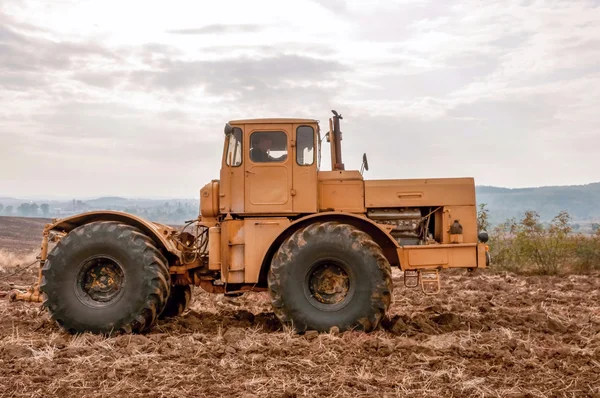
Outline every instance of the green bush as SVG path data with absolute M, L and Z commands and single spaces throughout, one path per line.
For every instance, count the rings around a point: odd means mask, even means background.
M 510 219 L 498 225 L 491 231 L 489 243 L 490 251 L 492 258 L 492 263 L 494 267 L 510 271 L 517 272 L 522 268 L 519 253 L 514 244 L 514 236 L 516 235 L 517 223 L 514 219 Z
M 572 256 L 575 245 L 573 239 L 569 239 L 569 233 L 571 232 L 570 221 L 570 217 L 567 212 L 562 212 L 554 218 L 548 227 L 544 227 L 539 220 L 539 214 L 534 211 L 527 211 L 518 225 L 515 243 L 520 251 L 521 259 L 528 263 L 530 263 L 539 274 L 556 274 L 567 266 Z
M 561 212 L 549 223 L 541 223 L 538 212 L 528 210 L 520 220 L 510 219 L 494 227 L 490 234 L 490 239 L 489 243 L 493 266 L 499 269 L 522 273 L 532 273 L 544 275 L 551 275 L 567 272 L 585 272 L 600 270 L 600 230 L 593 236 L 587 236 L 580 234 L 573 234 L 571 223 L 571 218 L 567 212 Z M 483 204 L 479 209 L 478 222 L 480 227 L 485 224 L 489 215 Z
M 576 265 L 577 270 L 584 271 L 600 270 L 600 230 L 597 230 L 594 236 L 589 237 L 580 235 L 577 239 L 576 247 L 575 251 L 577 260 Z

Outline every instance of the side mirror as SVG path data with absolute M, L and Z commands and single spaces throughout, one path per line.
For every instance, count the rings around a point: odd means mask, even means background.
M 226 136 L 230 135 L 233 131 L 233 127 L 228 123 L 226 123 L 224 128 L 224 132 L 225 136 Z
M 361 173 L 362 175 L 363 171 L 367 171 L 369 170 L 369 166 L 367 156 L 365 152 L 363 155 L 361 169 Z

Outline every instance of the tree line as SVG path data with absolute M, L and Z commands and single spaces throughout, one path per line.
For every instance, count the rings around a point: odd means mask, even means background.
M 0 203 L 0 215 L 9 216 L 36 217 L 46 217 L 46 218 L 50 216 L 50 205 L 47 203 L 42 203 L 40 206 L 36 203 L 23 203 L 16 207 L 9 205 L 5 206 Z
M 17 206 L 0 204 L 0 216 L 41 217 L 47 218 L 56 217 L 60 218 L 93 210 L 114 210 L 121 211 L 140 216 L 149 220 L 164 223 L 182 224 L 185 220 L 195 219 L 198 215 L 198 206 L 194 206 L 189 203 L 174 202 L 166 202 L 158 204 L 154 206 L 146 206 L 132 205 L 124 206 L 112 205 L 95 207 L 89 205 L 85 202 L 78 200 L 73 200 L 73 202 L 66 202 L 64 208 L 53 207 L 47 203 L 38 204 L 34 202 L 25 202 Z

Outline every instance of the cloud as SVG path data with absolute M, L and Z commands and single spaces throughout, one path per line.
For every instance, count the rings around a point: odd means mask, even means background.
M 276 44 L 270 44 L 258 45 L 254 44 L 248 45 L 241 44 L 229 45 L 210 45 L 202 47 L 202 52 L 208 54 L 215 54 L 221 57 L 230 57 L 235 54 L 237 56 L 259 57 L 262 58 L 281 53 L 290 54 L 296 54 L 315 57 L 330 56 L 336 52 L 335 47 L 322 43 L 307 43 L 290 41 L 288 42 L 279 42 Z
M 89 40 L 81 41 L 55 41 L 42 37 L 30 32 L 24 33 L 18 31 L 8 24 L 0 27 L 0 69 L 5 77 L 0 79 L 0 84 L 6 88 L 23 87 L 29 84 L 36 86 L 51 79 L 44 79 L 43 74 L 74 69 L 84 69 L 96 62 L 121 62 L 120 57 L 113 51 L 99 44 Z M 7 74 L 12 74 L 11 78 L 7 79 Z
M 5 26 L 0 26 L 0 42 L 4 43 L 8 42 L 25 43 L 27 42 L 22 35 L 17 34 L 17 33 Z
M 24 73 L 24 71 L 5 70 L 0 72 L 0 86 L 6 90 L 15 91 L 20 91 L 29 89 L 35 87 L 40 87 L 48 85 L 48 80 L 43 76 L 36 74 Z M 0 53 L 2 50 L 1 45 L 0 47 Z
M 128 75 L 126 72 L 120 71 L 86 71 L 73 74 L 73 79 L 82 82 L 91 86 L 94 86 L 102 88 L 112 88 L 124 82 L 124 81 Z
M 380 64 L 379 73 L 363 79 L 368 86 L 359 92 L 358 96 L 376 98 L 380 100 L 402 100 L 409 101 L 418 98 L 440 98 L 450 94 L 490 74 L 500 66 L 499 60 L 487 56 L 471 57 L 465 55 L 460 61 L 456 60 L 450 67 L 435 69 L 421 69 L 405 68 L 402 61 L 388 61 Z
M 132 74 L 131 81 L 147 89 L 162 89 L 170 91 L 185 90 L 199 86 L 205 89 L 207 93 L 217 96 L 226 97 L 232 96 L 234 100 L 244 99 L 261 100 L 278 98 L 282 89 L 293 95 L 294 91 L 307 93 L 307 88 L 317 89 L 318 84 L 334 77 L 336 73 L 346 72 L 347 67 L 338 62 L 291 54 L 280 54 L 274 56 L 262 58 L 239 57 L 227 59 L 187 61 L 175 61 L 165 60 L 162 64 L 160 70 L 142 71 L 137 71 Z
M 322 7 L 335 14 L 346 14 L 349 10 L 348 3 L 344 0 L 312 0 L 317 4 Z
M 0 123 L 0 134 L 4 142 L 11 145 L 1 147 L 2 161 L 15 167 L 10 169 L 4 167 L 0 169 L 0 178 L 11 185 L 38 178 L 37 188 L 47 193 L 54 192 L 64 196 L 72 195 L 81 196 L 83 192 L 100 192 L 110 194 L 134 195 L 139 192 L 148 195 L 162 191 L 161 186 L 166 182 L 190 189 L 192 194 L 195 190 L 194 175 L 205 173 L 217 176 L 221 154 L 224 121 L 218 123 L 184 114 L 175 109 L 153 112 L 120 103 L 88 102 L 61 102 L 52 106 L 46 105 L 32 119 L 16 122 L 13 115 L 11 123 Z M 18 179 L 13 179 L 16 167 Z
M 199 28 L 173 29 L 167 30 L 167 33 L 182 35 L 196 35 L 219 34 L 237 34 L 254 33 L 262 31 L 265 27 L 264 25 L 246 24 L 234 25 L 215 24 L 211 25 L 207 25 Z

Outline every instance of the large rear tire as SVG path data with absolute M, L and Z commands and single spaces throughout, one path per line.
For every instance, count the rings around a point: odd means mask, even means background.
M 42 281 L 40 289 L 44 295 L 44 306 L 48 308 L 51 317 L 64 329 L 72 333 L 88 332 L 106 334 L 122 331 L 127 333 L 144 331 L 152 327 L 157 317 L 163 310 L 170 291 L 170 278 L 167 261 L 151 240 L 138 229 L 122 223 L 104 221 L 91 223 L 76 228 L 66 235 L 49 254 L 42 271 Z
M 391 268 L 380 247 L 365 233 L 350 225 L 333 222 L 313 224 L 297 231 L 285 241 L 274 256 L 268 276 L 269 291 L 274 312 L 283 324 L 291 326 L 298 332 L 309 330 L 328 331 L 335 325 L 340 331 L 351 330 L 371 331 L 377 327 L 390 305 L 392 289 Z

